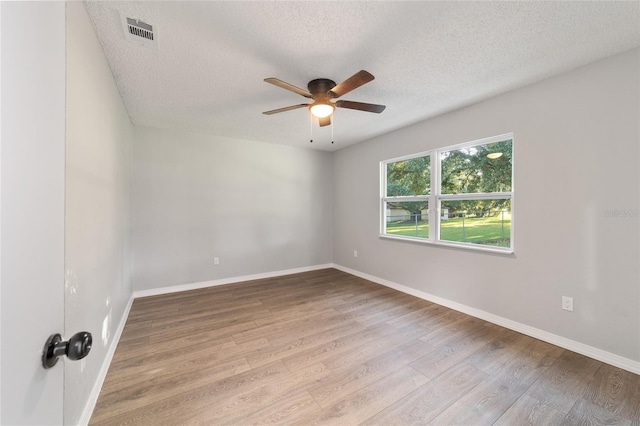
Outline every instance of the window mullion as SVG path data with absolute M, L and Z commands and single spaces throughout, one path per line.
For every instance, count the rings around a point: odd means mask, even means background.
M 429 221 L 430 225 L 429 240 L 436 241 L 439 239 L 439 208 L 438 197 L 440 190 L 440 168 L 438 151 L 431 151 L 431 156 L 430 161 L 431 167 L 430 171 L 431 187 L 429 202 Z
M 496 192 L 494 193 L 470 193 L 448 194 L 440 194 L 439 197 L 440 200 L 472 200 L 495 199 L 508 199 L 512 198 L 512 192 Z
M 379 215 L 379 231 L 381 235 L 386 233 L 386 208 L 387 204 L 386 200 L 387 190 L 387 171 L 386 162 L 381 162 L 380 167 L 380 183 L 381 189 L 380 193 L 381 197 L 380 196 L 381 201 L 379 207 L 380 208 Z
M 395 197 L 386 197 L 385 196 L 384 201 L 389 202 L 412 202 L 427 201 L 431 198 L 428 196 L 397 196 Z

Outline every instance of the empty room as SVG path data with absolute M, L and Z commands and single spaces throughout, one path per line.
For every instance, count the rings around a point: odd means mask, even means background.
M 315 1 L 0 1 L 0 425 L 186 425 L 319 424 L 346 425 L 640 425 L 640 1 L 371 1 L 349 2 Z

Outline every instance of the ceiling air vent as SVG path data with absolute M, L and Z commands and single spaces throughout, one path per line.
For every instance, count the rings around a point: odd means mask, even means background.
M 131 42 L 144 45 L 148 47 L 157 48 L 157 27 L 151 24 L 149 24 L 139 19 L 129 17 L 122 15 L 122 22 L 125 35 L 125 39 Z

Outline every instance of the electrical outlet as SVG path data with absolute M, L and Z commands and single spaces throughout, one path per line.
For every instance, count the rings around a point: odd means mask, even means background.
M 358 251 L 356 250 L 355 249 L 353 253 L 354 257 L 356 257 L 357 259 L 358 255 Z
M 219 259 L 218 257 L 214 257 L 213 261 L 214 265 L 219 265 Z
M 573 299 L 572 297 L 562 296 L 562 309 L 565 310 L 569 311 L 573 311 Z

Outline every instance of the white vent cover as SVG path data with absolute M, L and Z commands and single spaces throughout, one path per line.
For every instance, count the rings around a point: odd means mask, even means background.
M 128 17 L 124 15 L 121 15 L 122 22 L 125 38 L 127 40 L 134 43 L 141 44 L 145 46 L 157 49 L 157 26 L 149 24 L 139 19 Z

